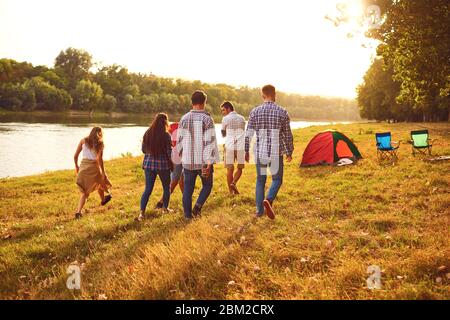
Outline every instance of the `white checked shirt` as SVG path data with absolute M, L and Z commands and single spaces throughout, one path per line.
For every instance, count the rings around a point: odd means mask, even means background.
M 221 130 L 223 134 L 225 131 L 225 145 L 226 149 L 231 150 L 244 150 L 245 140 L 245 118 L 234 111 L 232 111 L 222 119 L 222 125 Z
M 211 116 L 206 111 L 192 110 L 181 118 L 177 132 L 178 140 L 176 148 L 181 157 L 181 161 L 184 169 L 191 170 L 200 170 L 205 163 L 215 163 L 219 161 L 219 155 L 216 138 L 214 122 Z

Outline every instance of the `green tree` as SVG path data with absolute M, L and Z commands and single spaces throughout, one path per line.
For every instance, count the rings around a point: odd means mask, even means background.
M 361 116 L 365 118 L 379 120 L 405 120 L 407 115 L 403 111 L 400 104 L 396 100 L 400 88 L 399 84 L 393 81 L 393 74 L 391 69 L 384 70 L 383 65 L 383 59 L 376 59 L 366 73 L 362 84 L 357 89 L 357 100 L 360 108 Z
M 25 87 L 34 90 L 36 100 L 38 108 L 43 109 L 47 109 L 55 111 L 63 111 L 69 108 L 72 103 L 72 99 L 70 95 L 63 89 L 59 89 L 45 81 L 42 77 L 35 77 L 34 78 L 27 80 L 24 84 Z
M 103 97 L 101 105 L 103 110 L 107 112 L 111 112 L 115 110 L 117 106 L 117 101 L 115 97 L 111 95 L 107 94 L 106 93 Z
M 89 53 L 84 50 L 72 48 L 69 48 L 64 51 L 61 51 L 59 55 L 55 58 L 55 68 L 59 74 L 63 76 L 63 78 L 67 79 L 68 89 L 73 90 L 80 80 L 87 79 L 90 70 L 93 65 L 92 57 Z
M 450 3 L 446 0 L 378 0 L 373 2 L 379 5 L 384 13 L 382 27 L 373 30 L 368 34 L 382 42 L 378 49 L 378 54 L 383 57 L 386 64 L 393 72 L 393 79 L 401 85 L 397 98 L 398 102 L 409 106 L 423 115 L 423 120 L 445 120 L 449 118 L 449 92 L 445 89 L 449 86 L 450 62 Z
M 82 110 L 87 110 L 91 112 L 100 105 L 103 97 L 103 91 L 101 87 L 97 83 L 86 80 L 82 80 L 78 82 L 74 91 L 74 100 L 76 107 Z

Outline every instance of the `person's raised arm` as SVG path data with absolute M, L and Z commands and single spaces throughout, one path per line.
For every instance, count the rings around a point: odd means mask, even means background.
M 79 143 L 77 147 L 76 151 L 74 155 L 74 159 L 75 167 L 76 174 L 78 174 L 79 170 L 78 162 L 79 154 L 80 154 L 82 150 L 82 146 L 84 142 L 84 139 L 82 139 Z

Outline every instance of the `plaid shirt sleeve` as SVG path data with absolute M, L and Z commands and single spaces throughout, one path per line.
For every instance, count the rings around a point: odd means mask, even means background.
M 205 137 L 204 144 L 204 148 L 205 162 L 211 164 L 217 162 L 217 161 L 219 157 L 218 152 L 217 139 L 216 141 L 215 130 L 214 121 L 209 115 L 208 118 L 206 122 L 205 123 L 205 127 L 204 129 L 207 134 Z
M 171 136 L 168 132 L 167 134 L 167 157 L 168 161 L 171 161 L 172 157 L 172 143 Z
M 249 152 L 251 140 L 252 140 L 255 132 L 255 128 L 256 126 L 254 114 L 253 112 L 250 112 L 249 118 L 246 131 L 245 140 L 245 152 L 247 153 Z
M 282 126 L 280 134 L 281 146 L 281 153 L 290 156 L 292 155 L 294 149 L 292 131 L 291 132 L 290 122 L 290 118 L 288 113 L 286 110 L 286 114 L 284 118 L 284 122 Z

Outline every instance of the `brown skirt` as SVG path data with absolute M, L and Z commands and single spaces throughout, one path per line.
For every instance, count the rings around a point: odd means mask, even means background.
M 112 186 L 110 182 L 107 178 L 104 182 L 102 179 L 102 174 L 99 166 L 97 160 L 82 159 L 77 177 L 76 182 L 81 192 L 88 194 L 100 189 L 106 191 Z

